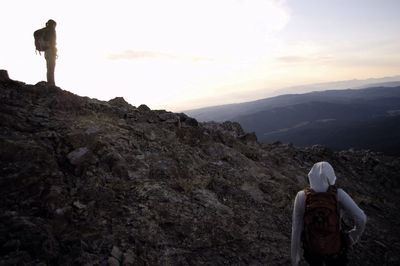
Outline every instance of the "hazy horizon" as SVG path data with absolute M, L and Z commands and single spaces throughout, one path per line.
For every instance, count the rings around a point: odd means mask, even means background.
M 220 104 L 211 105 L 207 105 L 195 108 L 181 110 L 184 111 L 190 111 L 198 109 L 227 105 L 246 103 L 273 97 L 286 95 L 289 94 L 302 94 L 310 92 L 319 91 L 335 90 L 356 89 L 365 88 L 365 85 L 369 85 L 373 86 L 392 82 L 396 82 L 395 86 L 397 87 L 397 81 L 400 85 L 400 75 L 394 75 L 396 76 L 387 77 L 360 79 L 342 80 L 327 82 L 316 83 L 300 84 L 298 85 L 280 88 L 266 92 L 262 90 L 259 91 L 259 94 L 255 94 L 255 97 L 247 100 L 241 100 L 234 102 L 227 102 Z M 392 87 L 393 85 L 389 86 Z
M 344 1 L 256 0 L 185 1 L 181 0 L 117 1 L 93 1 L 7 0 L 3 3 L 4 11 L 0 23 L 8 26 L 1 29 L 3 40 L 0 51 L 0 68 L 8 70 L 11 78 L 34 84 L 45 79 L 46 69 L 45 60 L 34 53 L 33 31 L 44 26 L 48 18 L 57 21 L 57 39 L 59 54 L 55 73 L 57 86 L 80 95 L 105 100 L 121 96 L 134 105 L 146 104 L 153 109 L 164 109 L 175 111 L 192 109 L 214 105 L 249 101 L 268 96 L 279 89 L 302 85 L 346 80 L 388 77 L 400 75 L 400 37 L 398 33 L 400 1 L 392 0 L 381 1 L 367 0 Z

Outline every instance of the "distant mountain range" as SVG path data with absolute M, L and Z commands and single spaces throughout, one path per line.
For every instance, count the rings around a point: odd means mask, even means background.
M 272 142 L 279 141 L 292 143 L 299 146 L 308 146 L 319 144 L 335 149 L 346 149 L 350 148 L 375 150 L 394 155 L 400 155 L 400 86 L 392 87 L 379 86 L 370 88 L 320 91 L 301 94 L 292 94 L 279 96 L 246 103 L 220 106 L 185 112 L 189 115 L 203 121 L 213 120 L 218 121 L 228 120 L 239 122 L 245 130 L 255 132 L 259 140 L 263 142 Z M 389 85 L 397 85 L 394 81 Z
M 400 86 L 400 75 L 395 76 L 385 77 L 380 78 L 358 79 L 345 80 L 330 82 L 293 86 L 286 88 L 279 89 L 272 92 L 268 97 L 278 96 L 285 94 L 291 94 L 306 93 L 314 91 L 334 90 L 353 89 L 359 89 L 371 87 L 376 87 L 380 86 L 385 87 L 391 87 Z
M 183 112 L 201 121 L 212 121 L 219 122 L 228 121 L 238 116 L 253 113 L 263 109 L 267 105 L 275 101 L 277 96 L 287 96 L 287 94 L 302 94 L 311 92 L 331 90 L 336 90 L 359 89 L 374 87 L 396 87 L 400 86 L 400 75 L 396 76 L 377 78 L 373 78 L 362 80 L 355 79 L 321 83 L 302 85 L 278 89 L 269 93 L 261 99 L 247 102 L 228 104 L 199 108 L 185 111 Z

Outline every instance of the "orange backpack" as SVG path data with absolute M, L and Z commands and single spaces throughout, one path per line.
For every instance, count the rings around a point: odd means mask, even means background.
M 304 218 L 303 245 L 305 251 L 310 255 L 322 257 L 335 255 L 340 253 L 342 247 L 341 242 L 340 219 L 339 215 L 337 197 L 337 188 L 334 186 L 330 186 L 327 192 L 316 192 L 309 188 L 305 189 L 306 200 Z

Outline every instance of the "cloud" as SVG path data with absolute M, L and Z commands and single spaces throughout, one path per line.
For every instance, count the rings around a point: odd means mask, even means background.
M 305 57 L 297 56 L 280 56 L 282 57 L 278 57 L 277 60 L 285 63 L 294 63 L 303 62 L 307 60 Z
M 166 53 L 153 51 L 146 51 L 130 50 L 126 50 L 126 51 L 119 53 L 110 54 L 107 59 L 114 60 L 126 60 L 149 59 L 160 59 L 179 60 L 195 62 L 204 61 L 213 61 L 212 59 L 204 57 L 189 56 L 173 54 Z
M 106 38 L 102 35 L 98 36 L 97 43 L 114 54 L 123 54 L 125 50 L 146 51 L 161 51 L 167 54 L 150 52 L 125 54 L 125 58 L 164 58 L 177 54 L 183 54 L 195 57 L 221 59 L 243 57 L 259 58 L 261 54 L 268 54 L 268 43 L 270 35 L 282 30 L 290 20 L 290 14 L 283 1 L 269 0 L 204 0 L 200 1 L 178 0 L 161 1 L 153 0 L 136 2 L 132 0 L 111 6 L 110 14 L 117 11 L 119 15 L 110 20 L 101 20 L 103 24 L 96 27 L 109 29 Z M 115 6 L 119 7 L 118 11 L 114 10 Z
M 274 56 L 274 61 L 278 63 L 289 64 L 309 64 L 326 63 L 331 61 L 335 59 L 334 53 L 327 48 L 324 44 L 319 42 L 308 40 L 300 40 L 298 41 L 282 41 L 279 45 L 277 52 Z
M 126 60 L 145 59 L 168 58 L 174 58 L 174 56 L 167 54 L 159 52 L 148 51 L 144 51 L 126 50 L 126 51 L 119 53 L 115 53 L 108 56 L 108 59 L 115 60 L 120 60 L 124 59 Z
M 316 55 L 310 56 L 301 56 L 289 55 L 287 56 L 281 56 L 276 58 L 277 61 L 284 63 L 292 64 L 299 63 L 310 63 L 327 62 L 332 60 L 334 58 L 331 56 Z

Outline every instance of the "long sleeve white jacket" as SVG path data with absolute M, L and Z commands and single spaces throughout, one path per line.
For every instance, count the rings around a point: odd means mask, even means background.
M 295 199 L 292 221 L 291 250 L 291 257 L 292 265 L 297 266 L 299 263 L 302 255 L 301 236 L 303 229 L 303 218 L 305 210 L 305 193 L 303 190 L 298 192 Z M 353 244 L 357 242 L 364 230 L 366 222 L 366 216 L 363 212 L 346 192 L 342 189 L 337 189 L 337 195 L 339 208 L 341 215 L 345 213 L 354 219 L 354 227 L 349 231 L 349 235 Z M 326 162 L 319 162 L 314 165 L 309 174 L 310 187 L 317 192 L 322 192 L 327 191 L 328 187 L 335 184 L 336 178 L 332 166 Z

